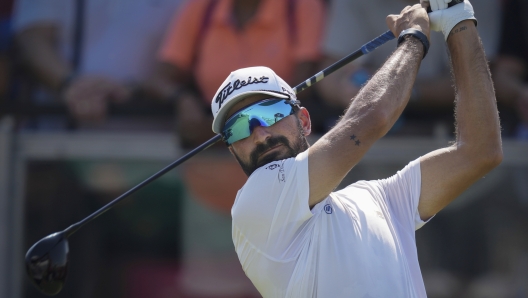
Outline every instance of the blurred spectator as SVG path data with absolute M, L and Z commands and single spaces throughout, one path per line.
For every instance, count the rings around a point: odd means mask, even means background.
M 14 9 L 13 22 L 18 57 L 35 85 L 30 95 L 31 102 L 39 104 L 66 104 L 76 127 L 80 129 L 122 130 L 173 130 L 172 118 L 107 116 L 109 105 L 141 100 L 142 90 L 155 69 L 157 50 L 167 27 L 181 0 L 16 0 Z M 61 297 L 122 297 L 127 282 L 126 278 L 135 274 L 126 267 L 135 265 L 136 271 L 154 267 L 151 263 L 157 261 L 165 265 L 178 261 L 180 245 L 178 235 L 181 229 L 179 208 L 185 191 L 179 177 L 166 175 L 169 182 L 159 179 L 151 186 L 134 195 L 129 201 L 138 200 L 112 210 L 92 226 L 88 241 L 90 245 L 81 245 L 76 249 L 83 266 L 72 266 L 70 272 L 73 285 L 64 289 Z M 150 160 L 136 163 L 111 160 L 87 161 L 73 160 L 63 164 L 57 163 L 42 168 L 39 174 L 49 178 L 43 187 L 40 179 L 28 179 L 28 190 L 43 189 L 36 195 L 28 195 L 26 215 L 38 214 L 50 219 L 44 223 L 35 216 L 27 216 L 28 244 L 51 232 L 65 227 L 64 222 L 71 224 L 74 220 L 64 220 L 64 210 L 53 207 L 59 205 L 72 209 L 85 216 L 133 186 L 161 167 Z M 40 130 L 48 128 L 64 129 L 71 123 L 64 117 L 38 117 L 34 126 Z M 53 192 L 65 185 L 75 190 L 60 196 Z M 152 284 L 136 282 L 135 288 L 153 288 Z M 51 206 L 45 214 L 39 214 L 41 204 Z M 27 289 L 26 295 L 39 295 L 35 289 Z M 141 257 L 146 265 L 136 264 Z M 32 178 L 35 173 L 30 171 L 27 177 Z M 141 180 L 129 178 L 136 174 Z M 83 218 L 77 215 L 75 221 Z
M 196 145 L 211 136 L 211 122 L 210 103 L 218 87 L 232 70 L 239 68 L 258 65 L 265 65 L 273 69 L 290 84 L 297 83 L 311 76 L 319 56 L 319 44 L 323 26 L 324 4 L 321 0 L 193 0 L 186 3 L 173 22 L 159 54 L 159 59 L 163 62 L 157 75 L 166 81 L 165 87 L 157 88 L 163 92 L 159 96 L 176 99 L 179 107 L 178 120 L 182 138 L 190 145 Z M 192 81 L 188 79 L 193 77 L 197 92 L 189 92 Z
M 419 134 L 430 135 L 435 128 L 435 119 L 447 125 L 452 125 L 452 113 L 454 97 L 444 38 L 441 34 L 434 32 L 431 36 L 431 47 L 420 68 L 411 97 L 410 104 L 391 132 L 397 132 L 407 134 Z M 385 20 L 387 15 L 399 13 L 405 6 L 416 4 L 416 0 L 375 0 L 365 1 L 333 0 L 330 7 L 327 26 L 322 46 L 323 53 L 325 57 L 323 63 L 325 67 L 361 47 L 362 45 L 388 30 Z M 319 85 L 320 93 L 327 102 L 342 109 L 348 105 L 360 88 L 380 66 L 394 50 L 395 42 L 390 42 L 350 64 L 324 80 Z M 499 4 L 497 0 L 481 0 L 472 2 L 479 20 L 478 28 L 488 57 L 494 57 L 498 34 L 499 19 L 497 13 Z
M 7 96 L 8 85 L 9 79 L 9 69 L 10 67 L 8 57 L 8 52 L 10 48 L 11 42 L 11 13 L 13 4 L 13 0 L 5 0 L 0 3 L 0 106 L 5 100 Z M 3 114 L 3 111 L 0 111 L 0 114 Z
M 503 3 L 503 12 L 499 53 L 494 74 L 494 78 L 498 100 L 499 104 L 510 108 L 506 113 L 512 117 L 501 117 L 506 133 L 518 139 L 528 140 L 528 18 L 528 2 L 520 0 L 505 0 Z
M 46 91 L 38 90 L 33 94 L 34 100 L 47 102 L 60 100 L 67 104 L 69 110 L 80 126 L 98 126 L 105 122 L 109 103 L 119 104 L 127 101 L 141 89 L 145 79 L 151 77 L 155 63 L 155 53 L 159 45 L 165 29 L 180 2 L 176 0 L 118 0 L 114 1 L 98 0 L 50 0 L 46 1 L 34 0 L 17 0 L 14 14 L 14 27 L 18 49 L 23 63 L 40 86 L 44 87 Z M 145 126 L 136 122 L 127 122 L 128 129 L 132 125 L 137 128 Z M 119 128 L 124 128 L 121 121 Z

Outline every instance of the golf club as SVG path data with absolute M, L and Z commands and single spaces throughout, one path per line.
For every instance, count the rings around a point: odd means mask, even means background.
M 68 238 L 82 227 L 107 211 L 122 200 L 174 168 L 198 153 L 208 148 L 222 139 L 220 133 L 204 143 L 170 164 L 90 215 L 60 232 L 53 233 L 37 242 L 28 250 L 25 258 L 27 273 L 34 285 L 44 294 L 52 296 L 60 292 L 64 285 L 67 274 L 69 259 L 69 253 Z M 354 60 L 374 50 L 388 41 L 395 38 L 391 31 L 387 31 L 373 40 L 367 43 L 357 50 L 316 74 L 292 89 L 296 94 L 306 89 L 340 68 Z M 461 2 L 463 0 L 453 0 L 454 4 Z

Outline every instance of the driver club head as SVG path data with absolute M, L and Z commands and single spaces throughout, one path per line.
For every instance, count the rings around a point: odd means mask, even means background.
M 33 245 L 28 251 L 25 258 L 27 273 L 34 285 L 43 293 L 50 296 L 58 294 L 64 285 L 69 261 L 69 252 L 68 241 L 63 232 L 59 232 L 50 235 L 42 239 Z

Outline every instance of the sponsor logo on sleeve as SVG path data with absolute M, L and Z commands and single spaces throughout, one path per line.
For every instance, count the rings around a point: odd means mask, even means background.
M 273 170 L 281 166 L 278 164 L 272 164 L 268 166 L 267 165 L 266 169 L 271 170 Z

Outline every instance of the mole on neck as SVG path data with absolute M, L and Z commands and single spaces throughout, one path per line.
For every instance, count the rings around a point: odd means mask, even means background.
M 238 29 L 243 29 L 246 25 L 256 14 L 258 10 L 261 0 L 235 0 L 233 7 L 233 14 L 235 25 Z

